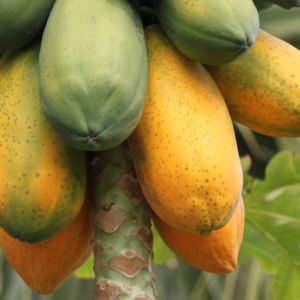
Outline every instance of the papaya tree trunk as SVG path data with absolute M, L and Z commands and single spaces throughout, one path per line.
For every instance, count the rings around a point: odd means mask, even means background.
M 155 286 L 155 276 L 152 270 L 153 250 L 153 238 L 150 219 L 150 208 L 142 193 L 135 171 L 130 151 L 126 141 L 122 144 L 109 150 L 98 152 L 90 152 L 90 171 L 93 183 L 94 197 L 92 204 L 94 215 L 94 224 L 95 236 L 92 242 L 94 253 L 95 288 L 94 294 L 96 300 L 153 300 L 157 297 Z

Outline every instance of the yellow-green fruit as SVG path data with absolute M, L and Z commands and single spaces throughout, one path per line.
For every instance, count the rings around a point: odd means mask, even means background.
M 199 235 L 208 234 L 213 230 L 223 227 L 230 219 L 234 211 L 241 193 L 243 180 L 240 161 L 232 123 L 223 98 L 214 82 L 203 66 L 188 59 L 176 48 L 165 34 L 160 26 L 154 25 L 148 27 L 145 31 L 146 43 L 148 52 L 149 72 L 148 88 L 142 117 L 137 127 L 128 139 L 141 188 L 150 205 L 157 215 L 166 223 L 181 230 Z
M 43 29 L 46 23 L 49 14 L 55 1 L 56 0 L 0 0 L 0 52 L 4 51 L 13 50 L 20 48 L 35 38 Z
M 117 146 L 129 136 L 137 125 L 141 116 L 147 87 L 148 74 L 147 55 L 144 37 L 143 26 L 137 8 L 132 0 L 56 0 L 44 30 L 40 54 L 40 94 L 43 112 L 46 118 L 61 139 L 69 145 L 79 150 L 92 151 L 101 151 Z
M 218 86 L 224 98 L 231 116 L 233 120 L 246 126 L 259 133 L 270 136 L 279 137 L 300 137 L 300 51 L 289 44 L 261 30 L 254 45 L 245 56 L 234 62 L 220 66 L 205 66 Z
M 67 226 L 76 216 L 79 212 L 83 203 L 85 194 L 85 170 L 84 153 L 68 146 L 59 139 L 44 117 L 41 107 L 39 96 L 38 60 L 40 45 L 40 38 L 18 50 L 5 53 L 0 62 L 0 124 L 1 128 L 0 147 L 0 226 L 12 237 L 28 243 L 35 243 L 51 237 L 57 234 Z
M 252 0 L 188 0 L 153 0 L 158 18 L 168 36 L 180 51 L 189 58 L 200 63 L 214 65 L 224 64 L 235 60 L 245 55 L 252 46 L 256 39 L 259 27 L 259 18 L 257 10 Z

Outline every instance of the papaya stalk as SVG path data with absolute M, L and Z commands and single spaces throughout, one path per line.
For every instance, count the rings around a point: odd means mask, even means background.
M 153 250 L 153 238 L 150 219 L 150 208 L 142 193 L 134 168 L 130 150 L 126 142 L 109 150 L 98 152 L 90 152 L 90 171 L 93 183 L 94 196 L 92 205 L 95 236 L 92 242 L 94 254 L 95 287 L 94 294 L 96 300 L 153 300 L 157 297 L 155 286 L 155 276 L 152 270 Z

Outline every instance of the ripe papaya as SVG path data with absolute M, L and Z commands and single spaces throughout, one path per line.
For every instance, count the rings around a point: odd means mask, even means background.
M 135 6 L 131 0 L 100 1 L 96 0 L 57 0 L 52 10 L 43 34 L 40 58 L 40 92 L 42 104 L 42 108 L 47 119 L 58 135 L 65 142 L 76 149 L 95 151 L 109 149 L 119 144 L 127 138 L 136 126 L 141 116 L 147 85 L 148 72 L 147 57 L 142 22 Z
M 183 0 L 178 1 L 170 0 L 153 0 L 158 18 L 166 33 L 179 50 L 189 58 L 200 63 L 216 65 L 230 62 L 239 58 L 245 54 L 253 44 L 256 38 L 259 27 L 259 18 L 257 10 L 254 5 L 252 0 L 246 0 L 242 1 L 238 0 L 216 0 L 212 1 L 202 0 L 191 0 L 187 1 Z
M 214 82 L 203 66 L 188 59 L 175 47 L 159 25 L 150 25 L 145 31 L 147 49 L 148 53 L 149 77 L 147 94 L 142 117 L 137 127 L 128 139 L 139 181 L 144 194 L 150 205 L 157 215 L 168 224 L 182 230 L 197 234 L 209 234 L 212 230 L 221 228 L 229 221 L 237 204 L 242 188 L 242 171 L 232 123 L 223 98 Z
M 33 39 L 43 30 L 52 7 L 55 0 L 1 0 L 0 3 L 0 52 L 3 51 L 13 50 L 21 47 Z
M 252 49 L 243 57 L 239 60 L 223 66 L 205 66 L 217 84 L 224 98 L 229 110 L 232 119 L 262 134 L 275 137 L 300 137 L 300 109 L 299 105 L 300 93 L 300 51 L 289 44 L 261 30 L 260 29 L 258 37 Z
M 71 148 L 60 140 L 45 118 L 42 111 L 39 98 L 39 89 L 38 60 L 41 41 L 38 38 L 32 42 L 17 50 L 6 52 L 0 62 L 0 121 L 2 133 L 0 137 L 0 172 L 1 176 L 0 187 L 0 226 L 11 236 L 27 243 L 35 243 L 54 236 L 69 224 L 78 214 L 83 203 L 85 192 L 85 171 L 84 152 Z
M 264 0 L 270 2 L 282 7 L 282 8 L 289 9 L 290 9 L 294 7 L 300 7 L 300 0 Z
M 274 5 L 273 3 L 261 0 L 253 0 L 254 4 L 256 7 L 258 11 L 262 11 L 272 7 Z
M 213 231 L 211 235 L 207 236 L 199 236 L 179 230 L 167 224 L 163 221 L 154 213 L 151 214 L 152 220 L 155 227 L 160 236 L 165 243 L 176 255 L 187 263 L 201 270 L 212 273 L 221 275 L 229 273 L 233 271 L 237 264 L 238 253 L 243 239 L 244 221 L 244 205 L 242 197 L 241 197 L 232 217 L 224 227 L 218 230 Z
M 94 234 L 92 223 L 92 212 L 90 206 L 92 195 L 90 180 L 87 180 L 87 185 L 85 199 L 82 207 L 79 213 L 73 221 L 63 230 L 55 236 L 51 238 L 31 245 L 22 242 L 9 236 L 1 227 L 0 230 L 0 245 L 8 262 L 15 270 L 28 286 L 32 290 L 42 294 L 47 295 L 51 293 L 55 290 L 68 278 L 89 258 L 92 253 L 92 249 L 90 244 Z

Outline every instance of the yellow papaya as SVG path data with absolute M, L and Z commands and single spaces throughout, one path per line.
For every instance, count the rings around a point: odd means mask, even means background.
M 214 82 L 203 66 L 188 59 L 175 47 L 159 25 L 153 25 L 146 28 L 145 33 L 149 67 L 149 76 L 147 93 L 142 117 L 137 127 L 128 139 L 139 181 L 144 194 L 150 205 L 157 215 L 168 224 L 182 230 L 200 235 L 209 234 L 211 230 L 218 229 L 225 225 L 231 217 L 237 204 L 242 188 L 242 172 L 232 122 L 223 98 Z
M 222 228 L 212 232 L 212 234 L 208 236 L 199 236 L 179 230 L 165 223 L 153 212 L 151 216 L 155 227 L 160 236 L 165 243 L 176 255 L 187 263 L 201 270 L 212 273 L 222 275 L 232 272 L 237 265 L 237 260 L 240 247 L 243 239 L 244 223 L 244 204 L 241 196 L 238 204 L 232 217 L 226 225 Z
M 79 212 L 83 203 L 85 192 L 85 171 L 84 152 L 72 148 L 61 141 L 48 123 L 42 112 L 39 96 L 39 77 L 38 62 L 41 39 L 39 38 L 20 49 L 5 53 L 0 62 L 0 123 L 1 127 L 0 144 L 0 226 L 10 235 L 24 242 L 35 243 L 49 238 L 55 235 L 65 228 L 76 216 Z
M 20 241 L 11 237 L 0 227 L 0 245 L 8 262 L 16 271 L 28 286 L 32 290 L 42 294 L 47 295 L 51 293 L 55 290 L 69 277 L 89 258 L 92 253 L 92 249 L 90 245 L 94 232 L 92 222 L 92 212 L 90 206 L 92 195 L 91 185 L 89 180 L 87 180 L 87 191 L 83 205 L 79 213 L 73 221 L 63 230 L 57 235 L 51 238 L 31 245 Z
M 253 46 L 245 56 L 234 62 L 220 66 L 205 66 L 221 91 L 233 120 L 246 126 L 259 133 L 270 136 L 277 137 L 300 137 L 300 51 L 289 44 L 261 30 L 260 29 L 257 39 Z

